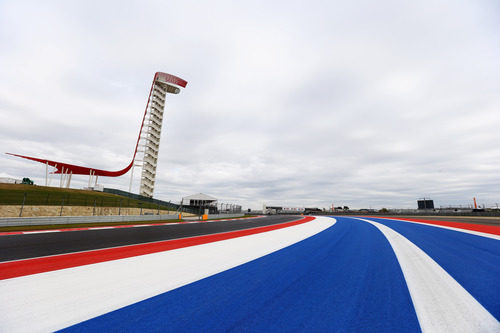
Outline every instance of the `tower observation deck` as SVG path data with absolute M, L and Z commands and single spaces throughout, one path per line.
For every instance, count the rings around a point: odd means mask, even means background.
M 179 87 L 185 87 L 186 82 L 165 73 L 157 73 L 153 82 L 139 138 L 137 154 L 134 162 L 134 166 L 138 166 L 142 168 L 141 175 L 140 190 L 139 194 L 148 197 L 152 197 L 153 195 L 156 177 L 156 171 L 158 159 L 162 125 L 164 116 L 164 111 L 167 93 L 178 94 L 180 91 Z M 132 188 L 133 176 L 133 169 L 132 171 L 129 192 Z

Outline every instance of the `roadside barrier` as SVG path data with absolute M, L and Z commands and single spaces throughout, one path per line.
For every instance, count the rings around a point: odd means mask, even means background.
M 65 216 L 43 217 L 0 218 L 0 227 L 9 226 L 40 225 L 69 224 L 111 222 L 126 222 L 149 221 L 171 220 L 175 220 L 179 218 L 180 214 L 161 214 L 159 215 L 124 215 L 102 216 Z M 225 218 L 233 218 L 242 216 L 245 214 L 216 214 L 207 216 L 208 219 Z M 183 220 L 199 220 L 198 215 L 193 217 L 183 217 Z

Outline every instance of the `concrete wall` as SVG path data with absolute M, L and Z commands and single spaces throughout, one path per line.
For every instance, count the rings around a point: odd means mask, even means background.
M 242 217 L 245 215 L 242 213 L 236 213 L 234 214 L 209 214 L 208 217 L 210 219 L 228 219 L 240 217 Z M 183 213 L 183 219 L 188 220 L 198 220 L 200 219 L 199 216 L 189 217 L 188 218 L 187 214 Z M 184 217 L 185 215 L 185 219 Z
M 91 216 L 63 216 L 41 217 L 22 217 L 0 218 L 0 227 L 6 226 L 44 225 L 65 224 L 90 223 L 121 222 L 159 221 L 164 220 L 174 220 L 178 218 L 178 214 L 164 214 L 160 215 L 129 215 Z M 209 215 L 209 219 L 222 218 L 231 218 L 243 216 L 243 214 L 221 214 L 219 215 Z M 187 213 L 183 213 L 183 219 L 188 220 L 198 220 L 200 217 Z
M 178 215 L 146 215 L 124 216 L 125 215 L 117 216 L 70 216 L 38 217 L 5 218 L 0 218 L 0 226 L 15 226 L 38 225 L 70 224 L 83 223 L 115 222 L 129 222 L 169 220 L 177 219 Z
M 95 216 L 124 215 L 141 215 L 141 208 L 135 208 L 101 207 L 85 206 L 64 206 L 61 211 L 61 206 L 24 206 L 23 208 L 21 217 L 40 217 L 63 216 Z M 0 205 L 0 217 L 19 217 L 21 210 L 21 205 Z M 157 214 L 158 210 L 156 209 L 142 209 L 142 214 Z M 174 211 L 159 210 L 160 214 L 173 214 L 176 212 Z

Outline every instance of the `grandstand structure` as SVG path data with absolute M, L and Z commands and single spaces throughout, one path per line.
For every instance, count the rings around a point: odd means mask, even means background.
M 132 169 L 129 191 L 132 189 L 133 173 L 135 167 L 141 167 L 141 177 L 139 194 L 148 197 L 153 197 L 155 183 L 161 133 L 166 97 L 167 94 L 178 94 L 181 88 L 185 88 L 188 82 L 174 75 L 161 72 L 157 72 L 154 76 L 141 125 L 132 160 L 129 165 L 122 169 L 117 171 L 111 171 L 61 162 L 40 158 L 8 153 L 7 154 L 27 159 L 45 164 L 46 168 L 46 186 L 49 186 L 49 166 L 56 169 L 51 173 L 61 175 L 60 182 L 60 187 L 69 187 L 73 175 L 87 175 L 89 178 L 89 189 L 93 182 L 97 187 L 97 180 L 99 176 L 110 177 L 115 177 L 122 176 Z

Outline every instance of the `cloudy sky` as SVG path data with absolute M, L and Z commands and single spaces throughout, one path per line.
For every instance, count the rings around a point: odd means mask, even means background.
M 178 202 L 184 196 L 200 192 L 215 196 L 223 202 L 239 203 L 245 208 L 260 208 L 264 202 L 270 205 L 329 207 L 333 204 L 361 208 L 416 208 L 416 199 L 429 196 L 438 205 L 469 205 L 475 195 L 481 205 L 500 205 L 500 6 L 497 0 L 344 1 L 0 1 L 0 177 L 29 177 L 44 185 L 45 166 L 3 154 L 10 152 L 113 170 L 124 168 L 131 159 L 151 82 L 156 70 L 174 74 L 190 82 L 179 95 L 168 95 L 154 197 Z M 118 178 L 100 178 L 102 185 L 128 190 L 129 174 Z M 89 177 L 73 176 L 72 187 L 85 187 Z M 52 184 L 58 184 L 58 178 L 53 175 Z

